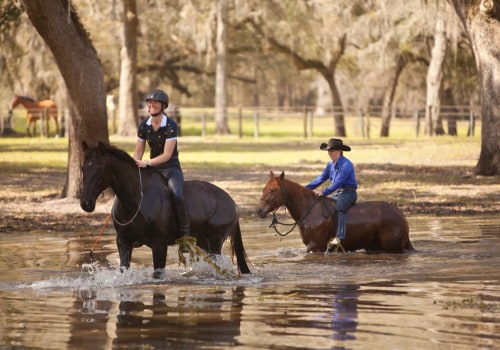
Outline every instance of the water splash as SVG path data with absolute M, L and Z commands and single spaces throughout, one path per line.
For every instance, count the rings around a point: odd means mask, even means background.
M 204 259 L 200 259 L 193 262 L 185 268 L 175 268 L 168 266 L 162 274 L 160 279 L 154 279 L 152 267 L 137 267 L 128 269 L 121 272 L 119 268 L 111 266 L 104 266 L 97 262 L 82 264 L 80 271 L 63 274 L 57 277 L 22 284 L 18 287 L 26 289 L 32 289 L 42 293 L 57 289 L 70 289 L 76 292 L 118 288 L 131 286 L 157 284 L 202 283 L 245 284 L 245 281 L 254 279 L 244 278 L 240 276 L 234 271 L 235 267 L 229 257 L 224 255 L 212 255 L 209 262 Z
M 42 280 L 27 284 L 22 285 L 21 287 L 38 290 L 60 288 L 81 289 L 104 288 L 112 288 L 140 284 L 147 282 L 152 280 L 151 270 L 145 268 L 124 270 L 122 273 L 118 268 L 110 268 L 102 265 L 98 262 L 94 262 L 89 264 L 82 264 L 81 269 L 76 277 L 72 274 L 65 274 L 59 277 Z

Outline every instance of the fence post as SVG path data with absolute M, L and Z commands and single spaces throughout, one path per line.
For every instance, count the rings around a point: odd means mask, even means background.
M 238 130 L 239 138 L 241 138 L 243 137 L 242 124 L 242 108 L 240 105 L 239 109 L 238 122 Z
M 419 113 L 418 109 L 415 113 L 414 119 L 415 119 L 416 136 L 418 139 L 419 135 L 420 124 L 419 119 Z
M 366 115 L 366 135 L 367 139 L 370 139 L 370 130 L 371 126 L 370 121 L 370 114 L 369 111 Z
M 259 138 L 259 115 L 257 111 L 254 111 L 254 138 Z
M 206 112 L 202 113 L 202 137 L 205 137 L 206 135 L 206 113 L 204 113 Z
M 362 109 L 360 109 L 359 114 L 360 119 L 360 123 L 362 138 L 365 138 L 365 132 L 364 117 L 364 113 Z
M 312 138 L 313 136 L 313 112 L 310 108 L 307 114 L 309 127 L 308 137 Z
M 41 137 L 45 136 L 44 121 L 44 111 L 42 110 L 39 114 L 40 130 L 40 135 Z
M 303 116 L 303 136 L 306 140 L 307 138 L 307 118 L 308 108 L 306 104 L 305 106 L 303 106 L 304 115 Z
M 471 108 L 469 115 L 469 126 L 468 135 L 469 137 L 473 137 L 474 136 L 475 122 L 474 114 Z

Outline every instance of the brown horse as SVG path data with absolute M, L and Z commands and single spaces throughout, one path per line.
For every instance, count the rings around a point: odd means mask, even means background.
M 12 101 L 10 106 L 9 113 L 9 120 L 11 119 L 13 111 L 18 105 L 22 105 L 27 111 L 27 119 L 26 130 L 29 137 L 31 137 L 31 126 L 33 123 L 33 135 L 36 136 L 36 122 L 40 119 L 40 115 L 43 113 L 46 127 L 46 134 L 49 135 L 49 119 L 52 118 L 54 119 L 56 128 L 56 135 L 60 134 L 59 133 L 59 129 L 56 103 L 51 99 L 37 101 L 29 97 L 16 95 Z
M 270 179 L 264 188 L 257 210 L 258 217 L 264 218 L 269 212 L 275 212 L 281 205 L 286 207 L 299 228 L 303 243 L 307 246 L 307 252 L 323 252 L 327 250 L 330 241 L 336 233 L 335 201 L 329 197 L 318 196 L 311 190 L 284 178 L 284 171 L 276 178 L 271 170 Z M 405 250 L 413 250 L 409 237 L 409 227 L 405 217 L 401 210 L 388 202 L 380 201 L 356 203 L 347 213 L 346 239 L 341 242 L 346 251 L 364 249 L 368 252 L 377 251 L 384 251 L 390 253 L 401 253 Z

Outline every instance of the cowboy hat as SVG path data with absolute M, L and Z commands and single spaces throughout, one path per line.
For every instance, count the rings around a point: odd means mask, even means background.
M 331 138 L 328 142 L 328 144 L 323 142 L 320 146 L 320 150 L 328 150 L 326 151 L 332 150 L 336 150 L 349 151 L 352 149 L 348 146 L 343 144 L 343 140 L 335 138 Z

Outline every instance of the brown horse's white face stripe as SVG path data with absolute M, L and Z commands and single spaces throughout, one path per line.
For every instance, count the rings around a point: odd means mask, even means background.
M 264 218 L 268 213 L 273 211 L 281 206 L 285 204 L 283 196 L 281 182 L 281 178 L 274 176 L 273 172 L 271 172 L 270 179 L 264 188 L 262 196 L 259 202 L 256 212 L 259 217 Z

